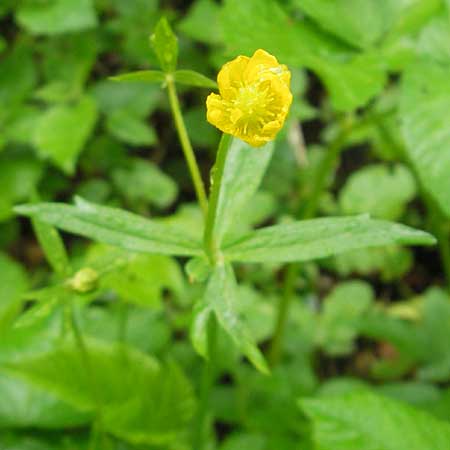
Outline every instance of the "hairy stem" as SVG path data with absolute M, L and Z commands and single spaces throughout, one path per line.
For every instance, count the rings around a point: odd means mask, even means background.
M 170 104 L 180 142 L 190 173 L 194 186 L 198 202 L 205 217 L 206 217 L 208 206 L 207 198 L 205 189 L 198 165 L 186 128 L 181 111 L 180 105 L 173 78 L 169 73 L 166 78 L 168 92 Z

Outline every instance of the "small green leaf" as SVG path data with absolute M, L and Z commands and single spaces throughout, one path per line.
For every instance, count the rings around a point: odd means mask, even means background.
M 56 273 L 62 276 L 67 275 L 70 271 L 69 259 L 62 239 L 58 231 L 52 226 L 46 223 L 40 221 L 32 217 L 32 223 L 34 231 L 48 261 L 55 272 Z
M 157 137 L 154 129 L 147 123 L 141 119 L 130 114 L 126 111 L 116 111 L 109 115 L 108 114 L 106 125 L 108 130 L 112 136 L 125 143 L 135 146 L 151 146 L 157 144 Z
M 17 213 L 37 218 L 37 219 L 53 225 L 63 230 L 135 252 L 175 255 L 194 256 L 202 253 L 200 241 L 188 235 L 184 235 L 180 230 L 153 220 L 146 219 L 137 215 L 119 209 L 101 206 L 77 198 L 76 206 L 54 203 L 46 203 L 23 205 L 15 208 Z
M 33 141 L 41 155 L 48 158 L 52 161 L 67 174 L 73 174 L 75 169 L 78 156 L 83 149 L 86 142 L 94 128 L 97 118 L 97 110 L 95 102 L 89 97 L 85 96 L 77 103 L 73 105 L 59 105 L 52 108 L 45 112 L 38 123 L 35 132 Z
M 438 420 L 432 416 L 399 402 L 366 392 L 356 392 L 350 395 L 325 397 L 317 399 L 308 399 L 301 402 L 302 408 L 313 421 L 313 439 L 319 449 L 324 450 L 398 450 L 402 449 L 415 450 L 447 450 L 450 440 L 450 425 L 446 422 Z
M 166 18 L 162 17 L 157 24 L 150 39 L 153 48 L 159 60 L 162 69 L 166 72 L 172 72 L 176 69 L 178 54 L 178 44 L 177 39 L 170 26 Z
M 161 71 L 155 70 L 141 70 L 143 71 L 138 71 L 119 75 L 108 78 L 113 81 L 120 82 L 135 82 L 156 83 L 160 83 L 164 82 L 165 78 L 165 73 Z
M 208 282 L 203 298 L 195 307 L 193 324 L 191 328 L 191 337 L 195 347 L 203 356 L 207 356 L 207 326 L 210 314 L 214 313 L 219 324 L 232 339 L 234 343 L 253 364 L 258 370 L 266 374 L 270 372 L 264 357 L 254 342 L 246 327 L 237 314 L 235 304 L 239 301 L 237 287 L 232 267 L 230 266 L 218 266 L 214 270 Z
M 37 34 L 49 34 L 49 35 L 68 32 L 79 31 L 91 28 L 97 26 L 97 19 L 94 6 L 92 0 L 51 0 L 53 1 L 35 2 L 25 2 L 21 3 L 16 12 L 16 17 L 19 24 L 32 33 Z
M 317 219 L 272 226 L 258 230 L 225 247 L 224 251 L 226 259 L 247 262 L 275 262 L 306 261 L 325 257 L 356 249 L 382 246 L 391 244 L 418 245 L 431 245 L 435 244 L 435 238 L 429 234 L 402 225 L 380 220 L 372 220 L 365 216 Z
M 198 72 L 191 70 L 178 70 L 173 73 L 174 78 L 177 83 L 190 86 L 210 88 L 213 89 L 217 89 L 217 83 L 209 78 Z

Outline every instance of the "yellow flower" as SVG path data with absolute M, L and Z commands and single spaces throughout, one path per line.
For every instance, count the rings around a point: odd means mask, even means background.
M 220 95 L 212 93 L 207 97 L 207 120 L 222 131 L 237 137 L 255 147 L 261 146 L 274 139 L 284 123 L 292 101 L 292 95 L 290 91 L 290 73 L 287 67 L 279 64 L 276 58 L 260 48 L 254 53 L 252 57 L 240 56 L 225 64 L 220 71 L 217 77 Z

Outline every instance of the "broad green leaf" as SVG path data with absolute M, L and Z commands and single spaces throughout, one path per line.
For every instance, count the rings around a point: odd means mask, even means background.
M 396 19 L 398 14 L 402 7 L 402 2 L 397 0 L 336 0 L 332 1 L 326 0 L 295 0 L 294 4 L 298 6 L 301 10 L 315 21 L 325 30 L 331 33 L 355 47 L 364 49 L 372 46 L 380 40 Z
M 327 354 L 334 355 L 345 355 L 351 353 L 354 349 L 354 341 L 358 335 L 359 330 L 358 326 L 360 319 L 367 311 L 374 301 L 374 293 L 369 285 L 361 281 L 352 281 L 339 284 L 324 300 L 322 312 L 319 316 L 316 339 L 318 344 L 322 347 Z
M 192 5 L 187 13 L 179 23 L 177 29 L 192 39 L 209 44 L 220 44 L 223 39 L 223 34 L 219 19 L 220 9 L 219 5 L 212 0 L 197 0 Z
M 406 204 L 414 198 L 416 194 L 416 187 L 414 178 L 410 171 L 405 167 L 401 165 L 390 167 L 384 165 L 378 164 L 367 166 L 350 175 L 346 183 L 339 193 L 339 203 L 342 213 L 346 215 L 368 213 L 377 218 L 389 220 L 398 220 L 402 215 L 405 209 Z
M 19 377 L 49 392 L 83 411 L 94 412 L 98 404 L 102 405 L 103 428 L 112 434 L 128 441 L 138 444 L 167 444 L 183 431 L 192 415 L 194 408 L 192 388 L 182 372 L 174 365 L 162 366 L 153 358 L 127 346 L 110 344 L 99 341 L 87 340 L 87 356 L 91 369 L 88 370 L 78 347 L 73 342 L 67 342 L 48 352 L 4 366 L 2 370 L 13 376 Z
M 110 76 L 110 80 L 120 82 L 137 82 L 156 83 L 160 84 L 160 83 L 164 82 L 166 76 L 164 72 L 156 70 L 144 70 L 142 71 L 138 71 L 119 75 L 111 77 Z
M 255 194 L 261 182 L 271 158 L 273 150 L 273 143 L 266 144 L 263 148 L 255 149 L 237 138 L 233 138 L 230 145 L 228 152 L 224 170 L 216 213 L 214 234 L 218 242 L 222 241 L 227 232 L 234 226 L 239 224 L 237 219 L 248 203 Z
M 403 136 L 406 144 L 408 156 L 416 171 L 424 188 L 432 195 L 446 215 L 450 216 L 450 122 L 447 117 L 450 106 L 450 65 L 446 66 L 431 62 L 418 61 L 406 71 L 403 79 L 400 112 Z
M 427 233 L 398 224 L 379 220 L 372 220 L 365 216 L 347 217 L 316 219 L 268 227 L 255 231 L 235 242 L 226 246 L 224 250 L 226 259 L 245 262 L 277 262 L 306 261 L 334 255 L 351 250 L 395 244 L 412 245 L 431 245 L 435 243 L 435 238 Z
M 239 317 L 236 311 L 236 306 L 239 301 L 239 295 L 233 270 L 230 266 L 216 266 L 210 278 L 202 298 L 194 308 L 194 314 L 193 323 L 191 329 L 191 336 L 194 345 L 197 351 L 204 356 L 208 354 L 207 342 L 208 322 L 212 313 L 215 315 L 219 324 L 232 339 L 237 348 L 252 362 L 257 369 L 263 373 L 268 373 L 268 368 L 263 355 L 255 344 L 246 327 Z
M 209 78 L 198 72 L 191 70 L 178 70 L 173 73 L 174 78 L 177 83 L 190 86 L 210 88 L 213 89 L 217 89 L 217 83 Z
M 303 400 L 301 404 L 304 411 L 313 420 L 313 438 L 318 448 L 322 450 L 397 450 L 401 449 L 416 450 L 447 450 L 450 440 L 450 425 L 414 408 L 393 400 L 363 392 L 342 396 L 332 396 L 327 398 Z
M 0 374 L 0 393 L 2 400 L 0 403 L 0 426 L 3 428 L 35 428 L 48 429 L 65 428 L 81 426 L 90 422 L 92 418 L 92 414 L 81 413 L 42 389 L 38 388 L 23 381 L 3 374 Z
M 63 276 L 68 274 L 70 270 L 70 265 L 67 253 L 62 239 L 58 231 L 52 226 L 36 219 L 32 219 L 32 223 L 33 229 L 48 261 L 53 270 L 59 275 Z
M 68 32 L 79 31 L 95 27 L 97 24 L 97 18 L 92 0 L 53 0 L 48 2 L 22 2 L 16 12 L 16 18 L 19 24 L 32 33 L 37 34 L 49 34 L 49 35 Z
M 139 118 L 129 114 L 125 111 L 121 112 L 117 111 L 107 116 L 106 126 L 110 134 L 120 141 L 133 146 L 151 146 L 157 144 L 157 137 L 154 129 L 148 124 Z
M 82 150 L 94 127 L 97 119 L 97 111 L 95 103 L 90 97 L 83 97 L 79 102 L 73 105 L 66 105 L 56 106 L 51 108 L 43 114 L 36 128 L 33 141 L 42 157 L 48 158 L 58 167 L 68 174 L 73 174 L 75 170 L 77 159 Z
M 94 240 L 126 249 L 135 252 L 190 256 L 202 254 L 200 241 L 188 235 L 183 235 L 179 230 L 153 220 L 146 219 L 137 215 L 118 209 L 96 205 L 78 198 L 76 206 L 53 203 L 45 203 L 26 205 L 15 208 L 19 214 L 31 216 L 69 232 L 90 238 Z
M 34 158 L 26 156 L 16 156 L 5 152 L 0 158 L 1 187 L 0 204 L 0 222 L 13 216 L 13 205 L 19 202 L 28 201 L 35 190 L 43 174 L 43 164 L 38 161 Z
M 172 72 L 176 69 L 178 54 L 178 41 L 169 24 L 166 18 L 162 17 L 157 24 L 150 39 L 151 43 L 160 63 L 162 69 L 166 72 Z
M 11 322 L 19 312 L 22 306 L 22 296 L 28 288 L 29 283 L 27 275 L 23 267 L 5 254 L 0 252 L 0 331 L 11 323 Z
M 113 183 L 116 188 L 124 197 L 127 201 L 134 202 L 147 202 L 160 208 L 165 208 L 173 204 L 177 196 L 178 191 L 178 187 L 174 180 L 160 170 L 158 166 L 148 161 L 136 158 L 130 158 L 127 165 L 113 170 L 111 175 Z

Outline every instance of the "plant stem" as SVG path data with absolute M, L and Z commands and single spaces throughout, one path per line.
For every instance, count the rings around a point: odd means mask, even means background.
M 209 203 L 208 213 L 206 218 L 204 242 L 206 251 L 212 264 L 216 264 L 219 254 L 218 244 L 214 236 L 214 231 L 217 209 L 224 169 L 229 147 L 232 137 L 229 135 L 224 133 L 220 141 L 215 164 L 212 171 L 213 172 Z
M 268 356 L 268 360 L 271 367 L 276 366 L 280 360 L 284 333 L 287 321 L 289 309 L 295 290 L 295 281 L 298 274 L 299 264 L 289 264 L 285 269 L 285 273 L 283 291 L 278 308 L 275 329 Z
M 86 374 L 89 380 L 93 398 L 96 405 L 96 416 L 91 427 L 91 434 L 89 448 L 91 450 L 97 450 L 97 443 L 101 434 L 101 402 L 98 396 L 98 391 L 89 355 L 82 333 L 75 316 L 75 312 L 73 306 L 69 305 L 70 323 L 74 335 L 75 341 L 80 353 Z
M 173 78 L 170 74 L 167 74 L 166 80 L 170 104 L 176 127 L 183 152 L 189 169 L 196 193 L 199 204 L 205 217 L 208 209 L 208 205 L 206 193 L 204 185 L 196 159 L 186 128 L 181 111 L 180 105 Z
M 211 391 L 214 383 L 215 374 L 214 365 L 215 367 L 214 360 L 216 351 L 217 337 L 217 324 L 215 316 L 212 314 L 209 319 L 207 328 L 208 342 L 208 355 L 209 359 L 204 361 L 200 392 L 200 399 L 195 430 L 194 428 L 193 446 L 193 450 L 203 450 L 205 446 L 207 429 L 208 415 Z

